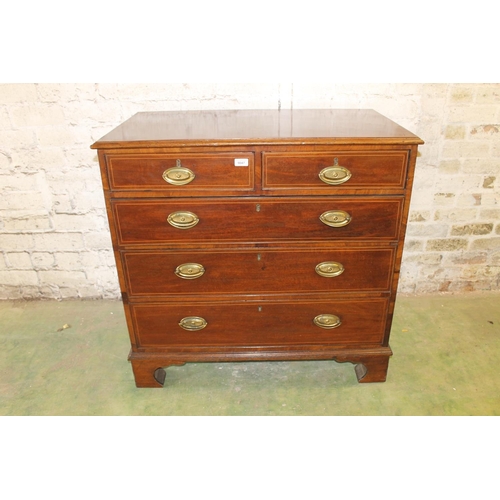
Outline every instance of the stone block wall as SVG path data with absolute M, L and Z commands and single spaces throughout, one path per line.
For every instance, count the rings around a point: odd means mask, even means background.
M 422 85 L 421 104 L 422 121 L 416 132 L 426 141 L 419 158 L 406 242 L 400 289 L 405 292 L 420 293 L 441 291 L 460 292 L 479 290 L 499 290 L 500 283 L 500 84 L 446 85 Z
M 500 84 L 108 84 L 87 84 L 0 84 L 0 299 L 119 298 L 119 290 L 107 223 L 96 154 L 89 146 L 121 122 L 138 111 L 191 109 L 298 108 L 373 108 L 423 138 L 426 143 L 420 149 L 399 290 L 406 293 L 453 292 L 500 289 Z

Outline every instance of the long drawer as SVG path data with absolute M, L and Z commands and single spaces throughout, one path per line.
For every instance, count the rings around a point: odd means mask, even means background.
M 137 296 L 219 294 L 256 294 L 352 291 L 389 291 L 396 248 L 359 248 L 353 249 L 320 247 L 312 250 L 294 249 L 252 249 L 236 250 L 200 250 L 169 252 L 123 252 L 122 256 L 128 291 L 131 297 Z
M 298 198 L 285 199 L 260 197 L 255 199 L 180 199 L 165 201 L 114 201 L 112 205 L 117 229 L 119 245 L 130 245 L 214 242 L 240 242 L 312 240 L 334 241 L 346 239 L 374 239 L 397 240 L 403 201 L 402 197 L 364 197 L 320 198 L 316 199 Z
M 286 190 L 301 188 L 307 190 L 310 194 L 340 192 L 345 189 L 365 189 L 404 188 L 405 184 L 408 155 L 408 151 L 375 151 L 371 150 L 345 151 L 335 149 L 327 152 L 269 152 L 263 153 L 263 189 Z
M 376 345 L 382 342 L 385 330 L 388 299 L 382 298 L 328 301 L 320 301 L 241 303 L 222 304 L 198 303 L 179 305 L 131 305 L 130 310 L 139 347 L 156 346 L 237 346 L 308 345 L 349 345 L 353 344 Z
M 111 190 L 176 190 L 181 197 L 183 193 L 202 193 L 205 189 L 254 191 L 254 154 L 246 152 L 222 152 L 220 153 L 130 154 L 106 155 Z

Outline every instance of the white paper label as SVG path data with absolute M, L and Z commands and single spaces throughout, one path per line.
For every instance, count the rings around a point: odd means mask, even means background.
M 248 158 L 236 158 L 234 161 L 234 165 L 237 167 L 246 167 L 249 165 L 249 161 Z

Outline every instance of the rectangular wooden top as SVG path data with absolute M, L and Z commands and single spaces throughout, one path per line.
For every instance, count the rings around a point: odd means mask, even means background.
M 157 147 L 236 145 L 277 144 L 424 144 L 420 138 L 374 110 L 363 109 L 359 110 L 297 109 L 299 110 L 220 110 L 186 111 L 142 112 L 133 116 L 96 142 L 91 147 L 95 149 Z

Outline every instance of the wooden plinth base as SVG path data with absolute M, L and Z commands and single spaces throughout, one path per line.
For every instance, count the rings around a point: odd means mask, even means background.
M 301 350 L 289 351 L 260 351 L 240 353 L 212 352 L 200 352 L 192 353 L 188 352 L 168 353 L 154 352 L 150 353 L 140 352 L 131 352 L 129 356 L 132 365 L 136 386 L 140 388 L 158 388 L 163 386 L 166 376 L 165 368 L 174 365 L 182 365 L 188 362 L 230 362 L 263 361 L 321 360 L 329 359 L 339 362 L 349 362 L 355 364 L 355 372 L 359 383 L 367 383 L 382 382 L 386 381 L 389 359 L 393 352 L 388 346 L 374 349 L 358 350 L 326 350 L 309 352 Z

